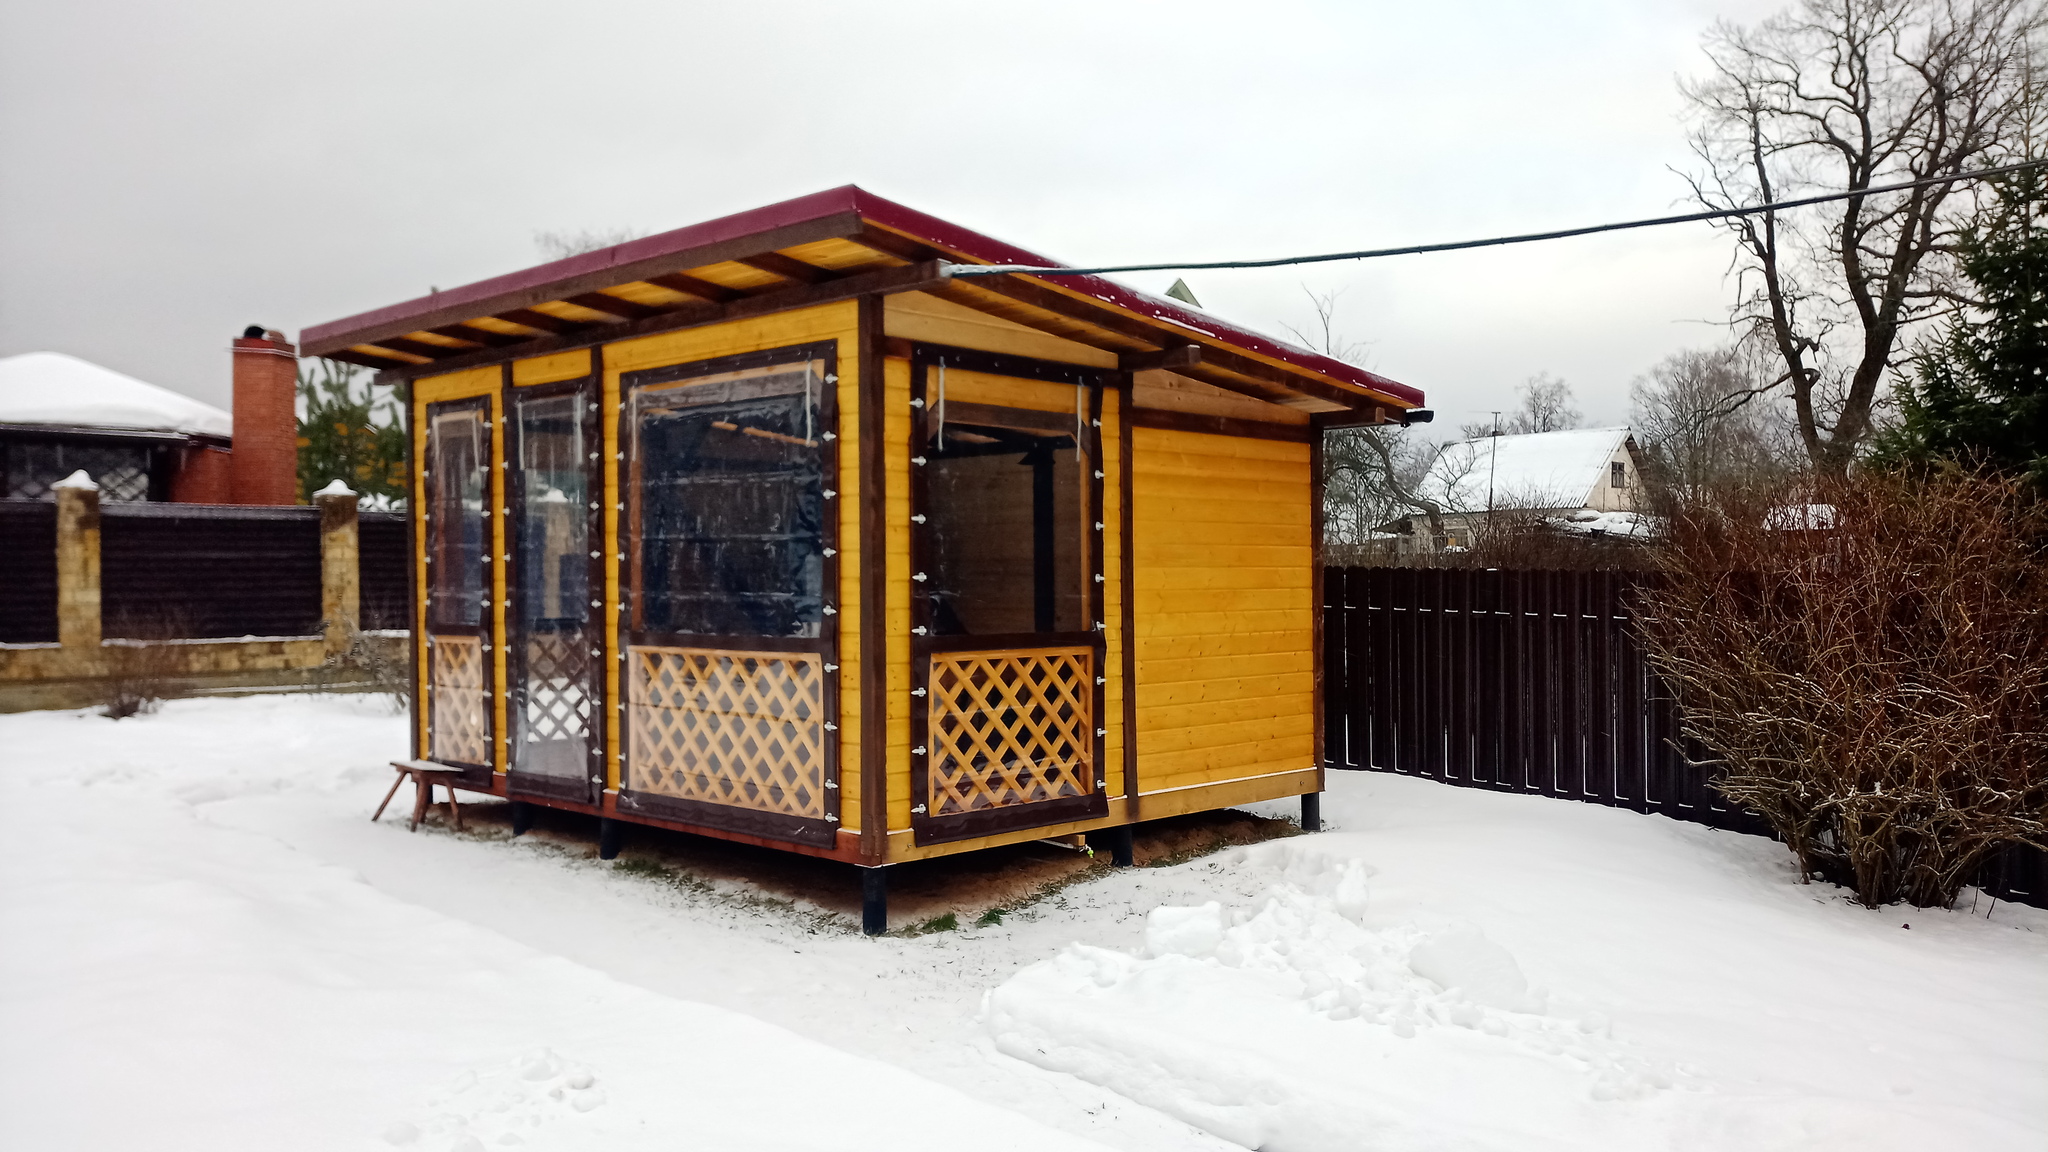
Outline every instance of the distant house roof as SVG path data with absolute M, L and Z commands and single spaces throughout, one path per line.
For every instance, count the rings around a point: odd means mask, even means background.
M 1447 445 L 1421 484 L 1421 493 L 1455 511 L 1483 511 L 1491 509 L 1578 509 L 1590 503 L 1595 485 L 1606 482 L 1608 462 L 1631 436 L 1628 427 L 1617 427 L 1484 437 Z
M 0 359 L 0 424 L 103 430 L 159 432 L 226 437 L 232 434 L 231 414 L 165 388 L 60 352 L 29 352 Z
M 1421 390 L 1221 319 L 1179 300 L 1152 296 L 1097 276 L 1033 277 L 1023 274 L 951 279 L 945 264 L 1053 265 L 1054 261 L 849 185 L 615 245 L 306 328 L 301 334 L 303 352 L 414 377 L 444 371 L 875 292 L 922 291 L 1124 357 L 1128 367 L 1161 366 L 1224 388 L 1314 412 L 1401 410 L 1422 405 Z

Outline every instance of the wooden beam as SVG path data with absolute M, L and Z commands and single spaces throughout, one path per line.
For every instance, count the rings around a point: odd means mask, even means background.
M 1202 363 L 1203 351 L 1199 345 L 1183 344 L 1154 353 L 1126 353 L 1119 356 L 1120 371 L 1131 372 L 1160 369 L 1182 371 L 1197 367 Z
M 963 286 L 993 294 L 1090 324 L 1147 346 L 1147 350 L 1160 350 L 1186 339 L 1170 336 L 1159 328 L 1138 319 L 1091 304 L 1010 275 L 973 277 L 971 284 Z M 963 293 L 956 297 L 963 304 L 968 302 Z M 1108 349 L 1125 353 L 1128 349 Z
M 494 318 L 557 335 L 572 333 L 589 326 L 581 322 L 568 320 L 525 308 L 516 308 L 494 314 Z
M 1204 345 L 1204 364 L 1305 395 L 1354 409 L 1376 403 L 1375 398 L 1354 390 L 1311 377 L 1294 374 L 1236 352 Z
M 490 330 L 465 323 L 460 323 L 425 329 L 432 333 L 466 341 L 488 347 L 499 347 L 523 342 L 527 337 Z
M 1132 417 L 1136 427 L 1160 430 L 1192 432 L 1224 436 L 1252 438 L 1299 443 L 1311 443 L 1319 434 L 1310 424 L 1286 424 L 1146 407 L 1134 407 Z
M 864 225 L 858 232 L 847 237 L 848 240 L 878 252 L 914 263 L 940 259 L 951 259 L 949 255 L 912 239 Z
M 740 298 L 745 293 L 684 273 L 677 272 L 646 277 L 644 282 L 649 283 L 713 303 L 724 303 Z
M 661 313 L 663 309 L 627 300 L 602 292 L 589 292 L 563 297 L 565 302 L 595 311 L 609 314 L 627 320 L 637 320 Z
M 588 347 L 624 339 L 861 297 L 899 292 L 931 290 L 945 283 L 935 262 L 865 272 L 813 285 L 798 286 L 741 298 L 726 304 L 687 308 L 611 325 L 584 325 L 564 334 L 536 337 L 521 344 L 500 349 L 480 349 L 428 364 L 383 371 L 378 378 L 381 383 L 553 352 Z
M 323 358 L 380 370 L 410 367 L 410 363 L 392 358 L 380 357 L 350 350 L 341 350 L 327 353 Z
M 434 360 L 440 360 L 463 354 L 469 350 L 413 340 L 401 337 L 391 337 L 376 341 L 377 346 L 424 357 Z
M 835 278 L 835 273 L 773 251 L 739 258 L 737 262 L 796 283 L 815 284 Z

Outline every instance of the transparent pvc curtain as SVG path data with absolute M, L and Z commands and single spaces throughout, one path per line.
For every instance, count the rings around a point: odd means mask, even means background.
M 588 404 L 579 393 L 516 400 L 519 502 L 515 537 L 518 542 L 515 642 L 521 645 L 523 677 L 516 707 L 517 722 L 512 770 L 572 780 L 590 773 L 591 710 L 594 706 L 590 626 L 589 494 L 587 480 Z
M 483 606 L 486 598 L 484 551 L 488 523 L 485 502 L 489 472 L 489 434 L 486 410 L 478 405 L 434 413 L 429 422 L 426 528 L 429 575 L 427 595 L 428 625 L 429 758 L 446 763 L 486 764 L 490 761 Z

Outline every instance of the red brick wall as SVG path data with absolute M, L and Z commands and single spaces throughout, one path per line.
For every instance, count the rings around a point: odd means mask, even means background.
M 296 439 L 295 388 L 297 365 L 294 345 L 281 340 L 242 338 L 233 340 L 233 447 L 230 463 L 229 504 L 288 505 L 296 503 Z
M 181 449 L 179 461 L 170 481 L 170 501 L 179 503 L 224 504 L 232 502 L 231 453 L 226 449 L 203 447 Z

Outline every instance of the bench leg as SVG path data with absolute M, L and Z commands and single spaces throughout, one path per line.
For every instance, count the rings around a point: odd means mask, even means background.
M 398 789 L 404 782 L 407 774 L 400 770 L 396 776 L 392 785 L 378 806 L 371 819 L 374 822 L 378 821 Z
M 453 784 L 444 784 L 448 799 L 448 807 L 454 829 L 458 832 L 464 831 L 457 795 L 457 790 Z
M 415 832 L 424 818 L 431 799 L 432 782 L 420 774 L 414 774 L 415 788 L 414 804 L 409 829 Z

